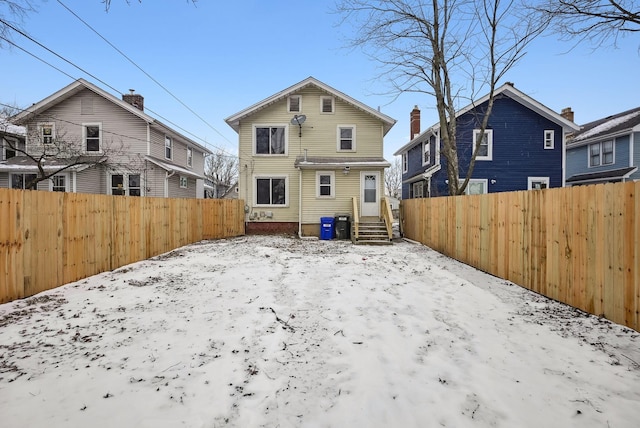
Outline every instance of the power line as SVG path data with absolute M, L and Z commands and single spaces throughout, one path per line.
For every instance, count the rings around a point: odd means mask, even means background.
M 70 65 L 98 81 L 122 96 L 123 93 L 94 75 L 52 50 L 17 28 L 0 18 L 0 22 L 57 57 L 61 59 Z M 224 148 L 218 147 L 209 143 L 205 140 L 171 121 L 146 106 L 146 111 L 147 110 L 163 120 L 184 132 L 201 141 L 206 145 L 208 145 L 222 152 L 227 152 Z M 56 67 L 4 37 L 2 39 L 33 57 L 74 80 L 78 79 Z M 238 157 L 229 153 L 228 157 Z
M 135 62 L 90 25 L 61 1 L 56 1 L 97 35 L 110 46 L 137 68 L 144 74 L 178 102 L 219 135 L 228 142 L 232 144 L 227 138 L 207 121 L 198 114 L 168 89 L 148 73 Z

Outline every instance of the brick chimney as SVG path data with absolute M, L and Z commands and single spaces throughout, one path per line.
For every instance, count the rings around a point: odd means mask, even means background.
M 144 98 L 143 96 L 139 94 L 135 94 L 135 90 L 134 89 L 130 89 L 130 93 L 128 94 L 123 94 L 122 99 L 126 102 L 137 108 L 142 111 L 144 111 Z
M 561 110 L 561 116 L 568 120 L 572 121 L 573 123 L 574 119 L 574 113 L 571 108 L 572 107 L 568 107 Z
M 416 105 L 410 114 L 410 140 L 413 140 L 420 132 L 420 111 L 417 105 Z

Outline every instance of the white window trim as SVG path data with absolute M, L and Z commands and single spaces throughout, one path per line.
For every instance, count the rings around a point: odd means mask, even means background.
M 48 180 L 49 182 L 49 191 L 53 192 L 53 177 L 58 176 L 64 176 L 65 180 L 65 188 L 64 192 L 69 192 L 70 190 L 70 178 L 68 173 L 58 173 L 53 176 Z
M 430 165 L 432 157 L 430 142 L 431 141 L 427 140 L 422 143 L 422 148 L 421 154 L 422 160 L 422 166 Z M 429 150 L 429 161 L 425 163 L 425 156 L 426 148 L 430 149 Z
M 289 207 L 289 175 L 268 175 L 262 174 L 260 175 L 253 175 L 252 178 L 253 195 L 252 199 L 254 207 L 267 207 L 282 208 Z M 260 179 L 285 179 L 285 204 L 257 204 L 257 180 Z
M 320 99 L 320 114 L 334 114 L 335 112 L 335 97 L 331 96 L 321 96 Z M 331 112 L 324 112 L 323 110 L 324 100 L 326 99 L 330 99 L 331 101 Z
M 402 158 L 401 160 L 402 164 L 402 171 L 403 173 L 407 173 L 408 171 L 408 154 L 409 153 L 405 152 L 401 154 Z
M 165 135 L 164 146 L 164 158 L 167 159 L 171 160 L 173 159 L 174 151 L 174 142 L 172 137 L 168 135 Z M 170 148 L 171 156 L 169 157 L 166 156 L 167 151 L 167 147 L 168 147 Z M 170 143 L 169 147 L 167 145 L 167 139 Z
M 470 185 L 473 183 L 480 183 L 484 184 L 484 193 L 481 194 L 487 194 L 488 192 L 488 179 L 470 179 L 465 190 L 465 195 L 470 195 L 469 193 Z M 464 181 L 465 180 L 459 178 L 460 182 Z
M 56 127 L 54 122 L 41 122 L 37 124 L 38 133 L 37 135 L 39 142 L 40 143 L 45 144 L 44 140 L 43 131 L 43 127 L 47 126 L 51 126 L 52 130 L 52 134 L 51 136 L 52 140 L 51 144 L 53 144 L 56 140 Z M 84 130 L 83 133 L 84 135 Z
M 187 189 L 188 187 L 188 177 L 183 175 L 180 175 L 179 178 L 179 187 L 182 189 Z
M 424 198 L 424 191 L 425 181 L 421 180 L 413 183 L 411 183 L 411 190 L 412 198 Z M 417 186 L 419 186 L 421 190 L 421 194 L 418 196 L 416 196 L 416 191 L 415 191 Z
M 288 145 L 289 129 L 289 125 L 285 123 L 273 123 L 269 124 L 253 124 L 252 135 L 252 152 L 253 156 L 262 157 L 284 157 L 288 156 Z M 259 128 L 268 128 L 280 127 L 284 127 L 284 143 L 285 145 L 283 154 L 271 154 L 257 153 L 257 143 L 256 139 L 257 135 L 256 129 Z
M 481 160 L 483 161 L 488 160 L 492 160 L 493 144 L 493 129 L 486 129 L 485 132 L 487 135 L 487 156 L 476 156 L 476 160 Z M 476 143 L 478 134 L 481 132 L 478 128 L 473 130 L 472 153 L 475 148 Z
M 302 96 L 300 95 L 292 95 L 288 97 L 287 102 L 287 109 L 289 113 L 301 113 L 302 111 Z M 294 111 L 291 108 L 291 99 L 293 98 L 297 98 L 298 100 L 298 110 Z
M 84 153 L 89 154 L 103 154 L 103 131 L 101 122 L 86 122 L 82 124 L 82 149 Z M 99 144 L 99 151 L 87 151 L 87 146 L 86 137 L 87 139 L 86 130 L 87 126 L 98 126 L 99 130 L 99 138 L 98 136 Z
M 528 177 L 528 182 L 527 189 L 530 190 L 534 190 L 532 186 L 533 186 L 533 182 L 542 182 L 546 183 L 546 188 L 549 188 L 550 182 L 550 178 L 548 177 Z
M 589 144 L 587 146 L 587 155 L 588 159 L 587 160 L 589 168 L 598 168 L 598 167 L 614 165 L 615 161 L 616 148 L 615 139 L 611 139 L 611 140 L 607 140 Z M 611 141 L 612 143 L 612 163 L 603 163 L 604 151 L 604 143 L 608 142 Z M 595 146 L 593 145 L 598 145 L 600 150 L 599 151 L 599 163 L 596 165 L 592 165 L 591 160 L 591 146 Z
M 544 138 L 543 145 L 544 149 L 549 150 L 554 149 L 555 145 L 555 134 L 554 130 L 545 130 L 544 133 Z M 546 142 L 550 140 L 551 144 L 548 146 Z
M 339 124 L 336 131 L 337 139 L 337 152 L 356 152 L 356 125 L 348 124 Z M 341 137 L 340 133 L 341 129 L 346 129 L 344 128 L 348 128 L 352 129 L 352 149 L 341 149 L 340 144 Z
M 335 199 L 335 171 L 316 171 L 316 198 L 321 199 Z M 330 195 L 321 195 L 320 190 L 321 185 L 320 180 L 320 176 L 330 176 Z
M 186 151 L 186 163 L 187 167 L 192 168 L 193 166 L 193 148 L 189 146 L 187 146 Z

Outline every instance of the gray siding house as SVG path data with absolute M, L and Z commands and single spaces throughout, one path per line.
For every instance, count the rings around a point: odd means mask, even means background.
M 39 169 L 34 159 L 46 153 L 45 160 L 39 164 L 45 171 L 56 172 L 49 179 L 38 183 L 37 190 L 43 190 L 118 195 L 182 198 L 204 198 L 204 159 L 211 151 L 144 112 L 144 98 L 132 91 L 118 98 L 83 79 L 79 79 L 10 119 L 13 124 L 23 126 L 25 130 L 26 151 L 31 157 L 17 152 L 13 157 L 0 161 L 0 187 L 25 188 Z
M 567 145 L 566 152 L 566 182 L 567 186 L 636 180 L 640 179 L 640 128 L 640 107 L 632 109 L 582 125 L 580 130 L 572 135 Z

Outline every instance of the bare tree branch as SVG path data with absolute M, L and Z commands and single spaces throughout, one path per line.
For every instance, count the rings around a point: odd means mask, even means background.
M 632 34 L 640 32 L 640 2 L 636 0 L 546 0 L 542 2 L 536 1 L 530 3 L 530 8 L 534 11 L 543 15 L 545 19 L 552 23 L 552 28 L 565 40 L 576 40 L 580 42 L 588 42 L 598 47 L 611 43 L 615 46 L 620 36 L 627 34 Z
M 522 57 L 528 44 L 546 28 L 547 21 L 539 21 L 539 15 L 525 13 L 514 0 L 340 0 L 336 11 L 343 15 L 342 24 L 354 26 L 355 33 L 350 42 L 350 47 L 360 47 L 383 67 L 379 77 L 387 79 L 394 93 L 414 92 L 435 97 L 439 126 L 438 132 L 442 147 L 440 152 L 445 161 L 450 195 L 463 193 L 471 176 L 481 140 L 476 141 L 471 159 L 460 159 L 456 134 L 456 111 L 476 98 L 482 92 L 489 91 L 488 107 L 479 119 L 480 135 L 484 134 L 491 112 L 496 85 Z M 462 164 L 469 166 L 460 184 Z
M 239 171 L 238 164 L 238 159 L 236 156 L 232 156 L 226 153 L 223 150 L 219 149 L 218 150 L 206 158 L 205 175 L 213 182 L 216 189 L 224 189 L 223 193 L 217 190 L 213 196 L 215 198 L 222 197 L 224 192 L 226 192 L 231 186 L 237 185 Z

